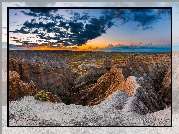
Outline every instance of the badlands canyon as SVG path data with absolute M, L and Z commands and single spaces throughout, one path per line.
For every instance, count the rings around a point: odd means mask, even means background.
M 50 123 L 44 119 L 44 123 L 37 123 L 34 125 L 64 125 L 87 126 L 90 124 L 90 119 L 94 119 L 96 115 L 96 125 L 93 120 L 93 125 L 101 126 L 116 126 L 114 125 L 123 126 L 137 125 L 131 121 L 127 123 L 122 123 L 118 117 L 123 118 L 129 118 L 124 114 L 129 113 L 136 115 L 136 121 L 138 121 L 138 116 L 145 116 L 138 125 L 161 126 L 159 125 L 170 126 L 171 124 L 171 96 L 172 92 L 171 81 L 171 53 L 131 53 L 87 52 L 57 51 L 23 51 L 11 50 L 9 53 L 9 73 L 8 71 L 9 79 L 9 98 L 11 111 L 9 111 L 10 123 L 12 125 L 23 125 L 27 126 L 29 125 L 27 121 L 17 123 L 13 122 L 16 120 L 15 115 L 19 113 L 14 109 L 16 105 L 22 105 L 25 109 L 25 102 L 35 103 L 34 108 L 37 102 L 42 107 L 42 115 L 49 111 L 43 110 L 43 108 L 48 106 L 49 108 L 56 107 L 56 112 L 55 117 L 58 113 L 63 117 L 62 113 L 66 110 L 59 111 L 58 108 L 65 109 L 69 112 L 71 107 L 72 114 L 76 115 L 74 109 L 80 112 L 83 120 L 77 121 L 74 117 L 63 123 L 57 120 Z M 167 113 L 168 121 L 162 124 L 153 122 L 144 123 L 157 116 L 152 117 L 156 112 Z M 44 102 L 34 99 L 34 95 L 40 91 L 42 91 L 48 95 L 50 101 Z M 100 108 L 103 112 L 102 117 L 93 111 L 97 110 L 100 114 Z M 114 124 L 106 119 L 111 117 L 113 115 Z M 89 109 L 92 109 L 91 114 Z M 89 114 L 89 117 L 84 116 Z M 86 109 L 88 112 L 85 114 Z M 39 114 L 38 118 L 41 118 Z

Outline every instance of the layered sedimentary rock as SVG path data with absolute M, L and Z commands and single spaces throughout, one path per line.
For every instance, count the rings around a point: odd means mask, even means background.
M 161 97 L 152 87 L 151 85 L 147 84 L 146 83 L 150 82 L 142 78 L 136 78 L 135 76 L 136 82 L 138 85 L 135 90 L 133 94 L 129 98 L 126 103 L 125 107 L 123 109 L 124 112 L 135 112 L 139 114 L 145 114 L 155 112 L 159 110 L 162 110 L 167 107 L 166 106 Z
M 171 96 L 171 69 L 170 62 L 164 60 L 160 62 L 153 60 L 146 62 L 139 58 L 137 59 L 128 60 L 123 67 L 115 65 L 110 70 L 110 71 L 100 77 L 97 82 L 91 87 L 80 93 L 79 94 L 81 97 L 77 104 L 90 105 L 90 106 L 99 104 L 100 103 L 110 96 L 115 92 L 119 90 L 125 92 L 129 97 L 125 108 L 123 109 L 126 111 L 132 111 L 136 112 L 140 114 L 144 114 L 154 112 L 166 108 L 166 106 L 170 106 Z
M 56 95 L 54 95 L 50 92 L 46 92 L 47 96 L 49 97 L 49 101 L 53 103 L 61 103 L 63 101 Z
M 25 96 L 33 96 L 39 92 L 35 85 L 34 86 L 34 82 L 32 81 L 29 83 L 25 83 L 20 79 L 20 75 L 15 71 L 9 71 L 9 99 L 10 101 L 14 101 L 20 99 Z M 60 98 L 58 96 L 54 95 L 50 92 L 46 92 L 43 90 L 39 90 L 42 91 L 44 93 L 46 93 L 49 98 L 49 101 L 54 103 L 57 102 L 59 103 L 62 102 Z
M 157 58 L 157 54 L 156 57 L 145 59 L 145 60 L 140 57 L 136 58 L 130 58 L 130 59 L 127 64 L 123 67 L 122 66 L 124 78 L 125 77 L 126 78 L 130 76 L 135 76 L 135 77 L 144 79 L 145 82 L 140 83 L 140 84 L 143 88 L 145 87 L 153 89 L 158 94 L 159 94 L 163 102 L 168 106 L 172 105 L 171 104 L 171 64 L 170 55 L 165 55 L 167 56 L 160 58 L 162 59 Z
M 46 92 L 52 92 L 52 94 L 59 96 L 61 100 L 67 104 L 71 104 L 86 105 L 90 106 L 97 105 L 106 101 L 107 99 L 112 100 L 117 100 L 113 98 L 117 98 L 121 101 L 115 101 L 115 105 L 124 111 L 132 111 L 136 112 L 140 114 L 144 114 L 154 112 L 165 108 L 170 106 L 171 100 L 171 66 L 170 55 L 167 54 L 162 56 L 157 54 L 154 56 L 145 57 L 135 56 L 129 57 L 122 61 L 120 61 L 114 65 L 113 64 L 111 59 L 104 60 L 104 63 L 99 67 L 92 67 L 88 69 L 86 74 L 79 77 L 74 73 L 67 67 L 55 68 L 45 68 L 41 67 L 40 63 L 34 64 L 28 63 L 22 60 L 20 61 L 14 59 L 10 59 L 9 68 L 16 71 L 20 74 L 20 79 L 27 83 L 29 83 L 32 79 L 38 89 L 42 89 Z M 117 93 L 119 97 L 114 97 L 113 93 Z M 158 58 L 159 55 L 163 58 Z M 121 96 L 124 99 L 120 99 Z
M 110 71 L 103 75 L 99 78 L 96 84 L 90 88 L 85 90 L 84 93 L 82 91 L 83 96 L 81 100 L 78 102 L 83 104 L 84 105 L 94 105 L 98 104 L 102 101 L 107 97 L 118 90 L 124 91 L 130 96 L 132 94 L 135 87 L 135 83 L 129 78 L 129 79 L 125 81 L 122 73 L 122 69 L 120 68 L 118 68 L 112 67 Z M 126 85 L 130 83 L 130 85 L 128 85 L 128 86 Z M 82 103 L 86 103 L 87 104 L 84 104 Z M 130 86 L 130 89 L 129 87 Z
M 171 106 L 171 95 L 172 91 L 171 93 L 172 88 L 170 87 L 172 87 L 171 84 L 171 67 L 169 67 L 167 72 L 163 79 L 163 81 L 161 85 L 161 87 L 158 92 L 164 102 L 164 104 L 165 102 L 167 106 Z
M 14 101 L 19 99 L 25 96 L 32 96 L 36 94 L 37 92 L 37 90 L 35 86 L 33 81 L 32 81 L 29 83 L 24 83 L 21 79 L 20 81 L 20 76 L 17 72 L 13 71 L 9 71 L 9 99 L 10 101 Z
M 33 64 L 29 63 L 26 61 L 22 61 L 14 59 L 9 59 L 9 70 L 12 71 L 17 71 L 20 75 L 20 79 L 24 81 L 24 82 L 28 82 L 32 80 L 38 89 L 43 89 L 43 90 L 51 92 L 56 95 L 62 96 L 62 97 L 70 94 L 69 90 L 70 86 L 69 85 L 71 82 L 72 84 L 75 77 L 75 73 L 71 72 L 70 69 L 64 67 L 58 68 L 42 68 L 40 64 L 41 63 Z
M 107 71 L 108 70 L 104 67 L 90 67 L 88 71 L 87 70 L 87 75 L 102 75 L 106 73 Z

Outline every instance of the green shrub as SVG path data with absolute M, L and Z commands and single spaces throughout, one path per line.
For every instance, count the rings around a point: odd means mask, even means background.
M 36 99 L 43 101 L 48 101 L 49 99 L 48 95 L 42 91 L 38 92 L 34 97 Z

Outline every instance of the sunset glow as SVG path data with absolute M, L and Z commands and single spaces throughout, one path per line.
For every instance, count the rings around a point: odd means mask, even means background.
M 10 23 L 9 28 L 9 44 L 13 45 L 14 49 L 21 46 L 25 46 L 26 49 L 33 50 L 61 50 L 84 51 L 94 51 L 102 49 L 106 49 L 114 47 L 129 46 L 127 47 L 134 46 L 141 47 L 145 46 L 149 47 L 156 46 L 162 46 L 166 47 L 171 46 L 171 26 L 170 9 L 150 9 L 146 8 L 132 9 L 122 9 L 118 8 L 114 9 L 69 9 L 71 10 L 52 8 L 40 8 L 38 9 L 30 8 L 28 9 L 10 9 L 9 12 L 10 14 L 9 19 Z

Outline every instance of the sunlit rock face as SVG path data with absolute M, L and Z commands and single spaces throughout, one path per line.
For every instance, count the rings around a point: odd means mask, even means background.
M 114 92 L 117 91 L 116 85 L 117 86 L 119 86 L 119 84 L 123 85 L 123 77 L 121 73 L 122 71 L 120 69 L 116 69 L 112 68 L 110 71 L 100 77 L 97 81 L 97 83 L 93 84 L 95 85 L 89 88 L 84 91 L 85 92 L 83 96 L 79 102 L 80 103 L 84 104 L 85 105 L 93 105 L 98 104 L 103 100 L 109 95 Z
M 82 96 L 78 103 L 79 104 L 87 105 L 91 106 L 99 104 L 114 93 L 114 92 L 121 91 L 125 92 L 128 96 L 128 100 L 124 103 L 126 103 L 124 110 L 127 111 L 131 111 L 136 112 L 140 114 L 144 114 L 158 111 L 170 106 L 171 100 L 171 68 L 170 63 L 169 54 L 165 57 L 167 60 L 163 59 L 162 58 L 160 62 L 156 57 L 149 59 L 142 59 L 139 57 L 135 59 L 130 58 L 124 66 L 116 65 L 112 66 L 110 70 L 105 74 L 101 76 L 93 86 L 88 88 L 84 91 Z
M 109 72 L 102 76 L 94 86 L 88 89 L 86 93 L 79 102 L 79 104 L 87 105 L 91 106 L 96 105 L 102 103 L 108 98 L 111 98 L 115 103 L 117 108 L 117 105 L 121 110 L 124 106 L 124 111 L 128 112 L 130 111 L 135 112 L 141 114 L 151 113 L 159 110 L 163 110 L 166 106 L 161 97 L 152 87 L 150 84 L 146 84 L 150 81 L 145 80 L 141 77 L 142 78 L 138 78 L 134 76 L 129 76 L 125 81 L 121 68 L 115 69 L 117 68 L 112 68 Z M 120 100 L 117 104 L 115 97 L 113 99 L 113 93 L 120 91 L 124 92 L 127 99 L 125 99 L 121 104 Z M 117 96 L 121 98 L 121 95 Z
M 126 78 L 131 75 L 136 77 L 136 80 L 139 86 L 132 95 L 127 102 L 129 104 L 125 106 L 124 110 L 129 111 L 134 111 L 140 114 L 144 114 L 154 112 L 160 110 L 162 110 L 167 107 L 171 106 L 171 66 L 170 55 L 166 55 L 159 60 L 156 54 L 156 57 L 150 58 L 150 59 L 132 58 L 129 61 L 123 69 L 123 73 L 125 77 Z
M 102 101 L 107 97 L 118 90 L 124 91 L 130 96 L 133 92 L 135 87 L 135 83 L 132 81 L 130 77 L 125 81 L 122 73 L 122 69 L 120 68 L 118 68 L 112 67 L 110 71 L 100 77 L 95 84 L 91 87 L 85 90 L 83 94 L 85 94 L 79 102 L 80 103 L 87 103 L 84 105 L 94 105 L 98 104 Z
M 59 103 L 63 101 L 58 97 L 59 96 L 54 95 L 50 92 L 46 92 L 43 90 L 39 90 L 41 91 L 37 90 L 37 89 L 33 81 L 32 82 L 32 79 L 30 83 L 25 83 L 21 80 L 20 79 L 20 75 L 15 71 L 9 71 L 9 101 L 13 101 L 18 100 L 24 97 L 25 96 L 35 96 L 38 92 L 42 91 L 40 92 L 47 94 L 48 98 L 49 96 L 49 101 L 53 103 L 57 102 Z
M 124 107 L 123 111 L 128 112 L 135 112 L 139 114 L 145 114 L 154 112 L 165 109 L 166 108 L 166 104 L 163 101 L 161 97 L 150 85 L 144 83 L 148 82 L 147 80 L 141 79 L 136 78 L 137 85 L 138 85 L 135 89 L 134 93 L 129 98 L 126 103 L 125 107 Z
M 9 99 L 10 101 L 14 101 L 19 99 L 25 96 L 32 96 L 36 94 L 37 92 L 36 86 L 35 86 L 33 81 L 32 81 L 29 83 L 25 83 L 20 79 L 20 75 L 17 72 L 13 71 L 9 71 Z

